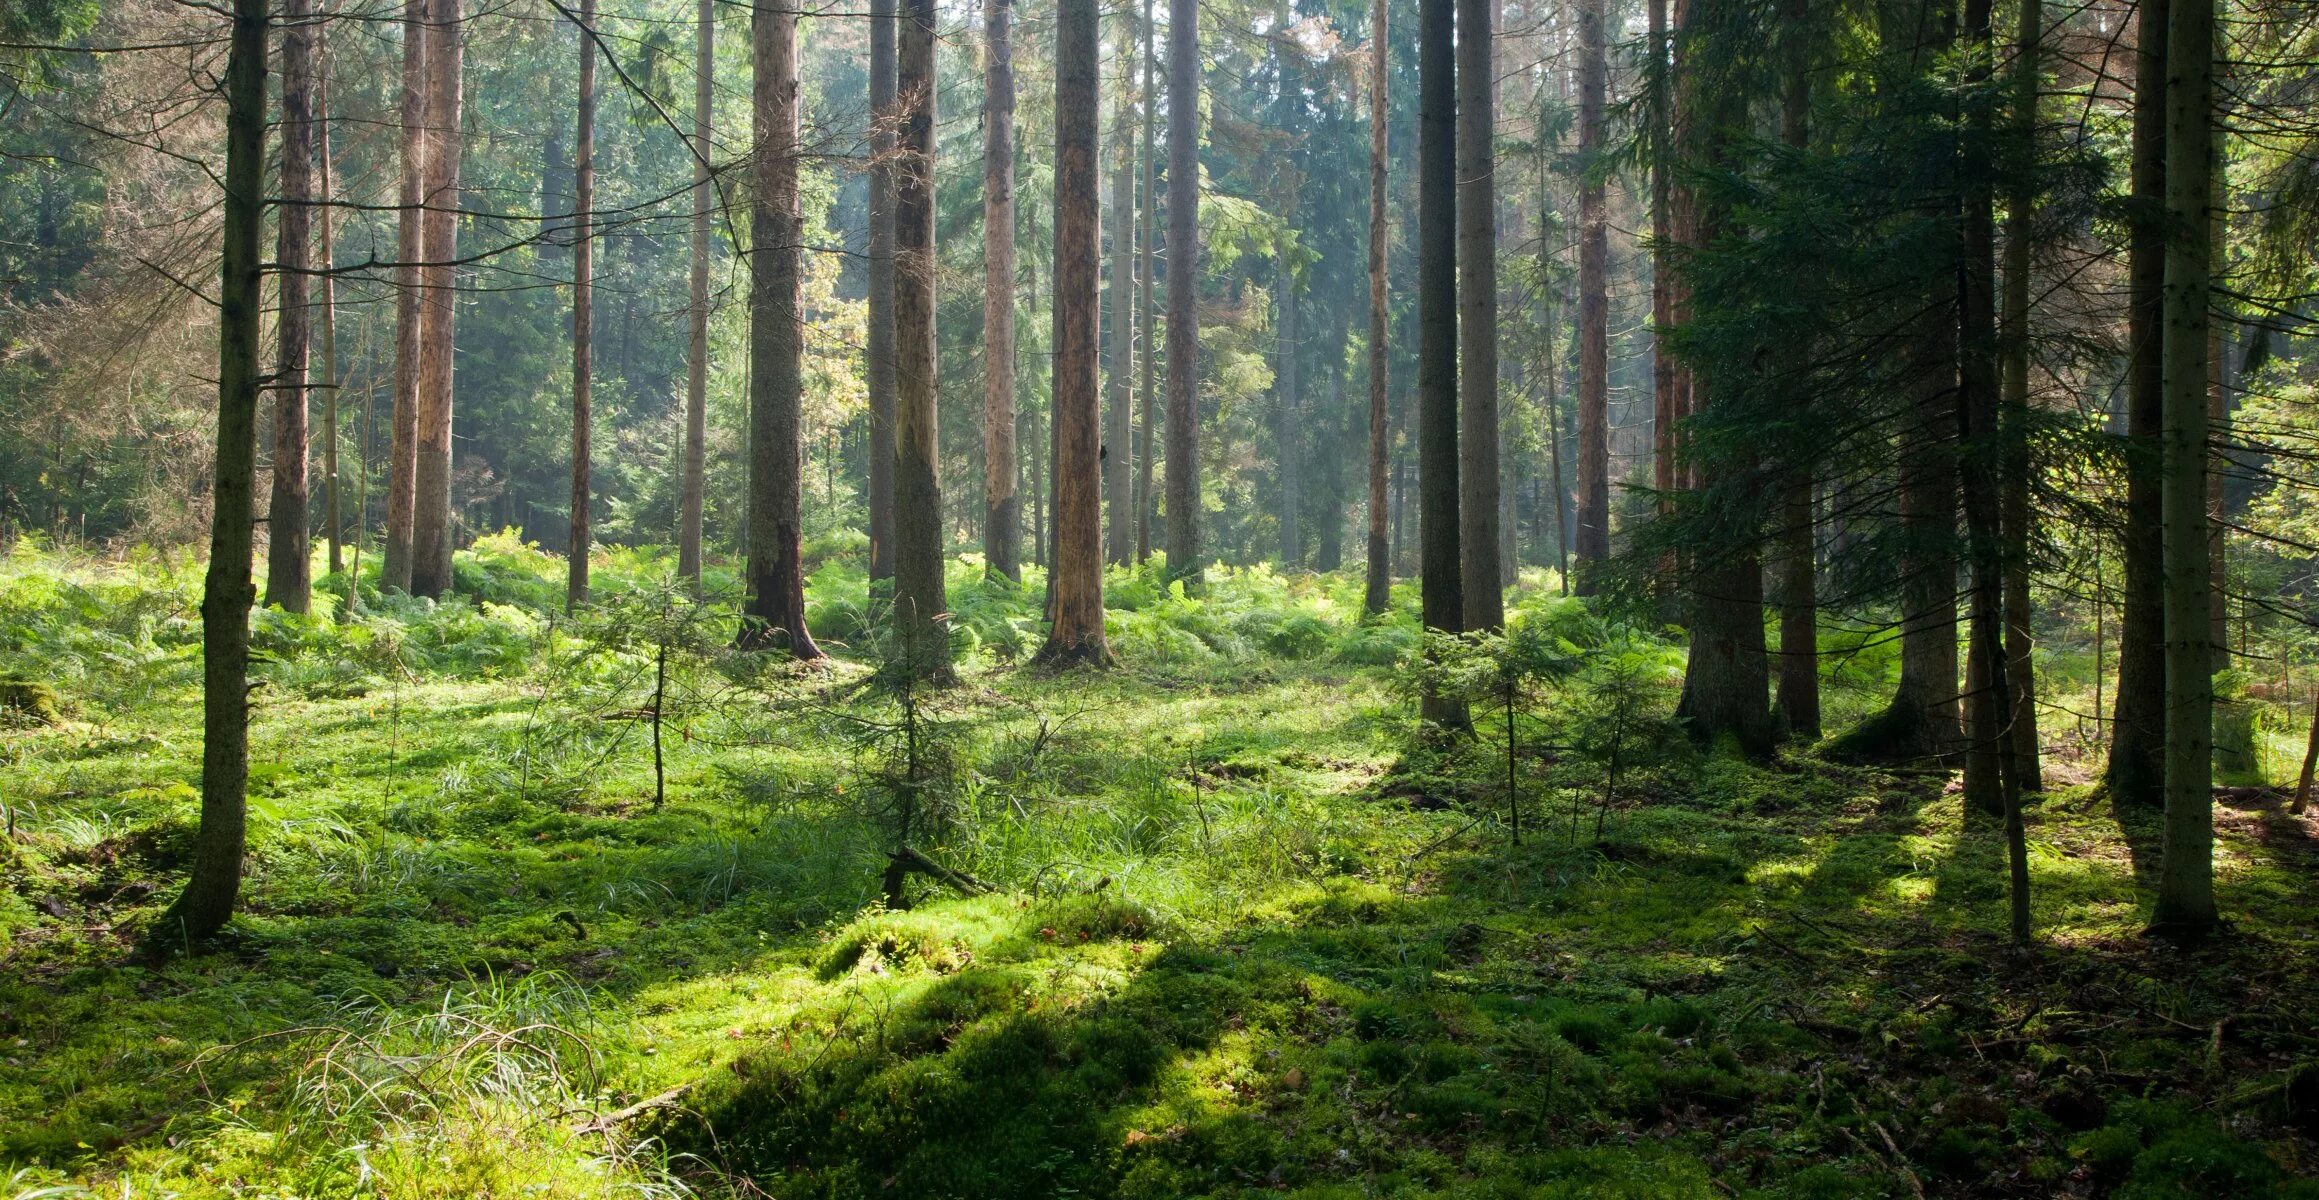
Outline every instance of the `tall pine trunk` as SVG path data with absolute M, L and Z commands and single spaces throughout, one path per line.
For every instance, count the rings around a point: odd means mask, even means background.
M 696 19 L 695 88 L 693 123 L 693 211 L 691 216 L 685 435 L 679 492 L 678 573 L 698 588 L 702 573 L 702 516 L 705 488 L 706 395 L 708 366 L 709 274 L 712 249 L 711 214 L 716 198 L 711 168 L 715 51 L 715 0 L 700 0 Z
M 411 590 L 417 596 L 438 597 L 450 589 L 453 536 L 450 498 L 455 365 L 454 361 L 459 210 L 461 202 L 461 142 L 464 18 L 460 0 L 436 0 L 427 64 L 427 170 L 424 285 L 421 289 L 419 383 L 414 451 Z
M 1604 139 L 1607 75 L 1603 0 L 1581 0 L 1577 17 L 1580 43 L 1579 162 L 1584 174 L 1580 184 L 1578 209 L 1579 289 L 1579 373 L 1575 552 L 1578 593 L 1593 594 L 1599 568 L 1609 557 L 1608 348 L 1608 253 L 1606 188 L 1599 171 Z
M 1020 509 L 1015 439 L 1016 334 L 1015 325 L 1015 180 L 1014 147 L 1015 95 L 1010 0 L 988 0 L 985 11 L 986 48 L 984 197 L 984 442 L 986 469 L 985 555 L 988 571 L 1019 583 Z
M 897 88 L 901 113 L 895 213 L 896 543 L 894 618 L 902 669 L 913 677 L 944 683 L 951 678 L 943 571 L 943 525 L 938 473 L 938 429 L 936 414 L 934 123 L 935 119 L 935 6 L 932 0 L 906 0 L 901 12 Z
M 2104 784 L 2114 803 L 2155 808 L 2163 802 L 2165 727 L 2164 509 L 2162 500 L 2165 219 L 2168 162 L 2166 136 L 2170 0 L 2139 0 L 2129 189 L 2127 423 L 2125 454 L 2127 493 L 2122 535 L 2123 587 L 2117 686 Z
M 799 125 L 796 17 L 793 10 L 761 6 L 752 17 L 753 104 L 753 188 L 749 253 L 750 315 L 749 477 L 747 503 L 747 587 L 740 641 L 746 647 L 784 650 L 802 661 L 823 657 L 805 625 L 801 552 L 802 443 L 801 439 L 802 349 L 799 285 L 801 240 L 798 185 Z
M 1203 586 L 1200 540 L 1197 303 L 1201 270 L 1198 236 L 1199 168 L 1198 160 L 1200 79 L 1197 26 L 1198 0 L 1169 0 L 1170 44 L 1168 101 L 1167 394 L 1165 475 L 1168 575 L 1196 594 Z
M 323 448 L 324 526 L 326 533 L 328 570 L 335 574 L 344 570 L 342 485 L 339 460 L 340 396 L 336 333 L 334 208 L 336 198 L 330 136 L 326 25 L 317 25 L 314 36 L 313 64 L 318 251 L 317 304 L 321 360 L 319 378 L 323 396 Z
M 867 481 L 870 546 L 868 576 L 871 581 L 890 580 L 894 574 L 895 369 L 895 244 L 894 240 L 896 121 L 896 0 L 870 0 L 869 93 L 871 112 L 867 286 L 866 382 L 869 431 Z
M 1388 611 L 1393 567 L 1388 525 L 1390 516 L 1386 466 L 1390 447 L 1387 258 L 1389 248 L 1387 221 L 1387 171 L 1389 22 L 1387 0 L 1372 0 L 1369 114 L 1370 128 L 1368 260 L 1369 313 L 1367 345 L 1368 403 L 1368 509 L 1364 612 L 1374 615 Z
M 1297 293 L 1298 282 L 1294 268 L 1287 260 L 1288 240 L 1283 237 L 1276 257 L 1279 261 L 1276 276 L 1278 322 L 1276 332 L 1275 413 L 1275 441 L 1279 488 L 1280 565 L 1285 572 L 1302 569 L 1304 555 L 1302 523 L 1302 430 L 1299 367 L 1300 312 Z M 1284 218 L 1292 224 L 1295 218 L 1292 200 Z
M 1504 624 L 1500 547 L 1500 455 L 1497 305 L 1495 151 L 1496 60 L 1492 51 L 1497 0 L 1457 0 L 1456 232 L 1459 359 L 1460 449 L 1458 527 L 1464 629 L 1493 632 Z
M 2172 0 L 2168 16 L 2167 67 L 2162 399 L 2164 424 L 2162 481 L 2165 668 L 2164 830 L 2154 928 L 2190 935 L 2211 928 L 2217 917 L 2213 890 L 2211 569 L 2206 493 L 2208 418 L 2207 356 L 2210 295 L 2210 213 L 2213 174 L 2212 89 L 2215 14 L 2213 0 Z
M 1055 550 L 1050 576 L 1052 628 L 1037 658 L 1042 665 L 1104 665 L 1110 660 L 1103 627 L 1102 453 L 1099 403 L 1099 284 L 1101 244 L 1097 136 L 1099 42 L 1097 0 L 1060 0 L 1056 24 L 1056 113 L 1054 293 L 1052 302 Z
M 381 569 L 381 589 L 410 590 L 412 530 L 415 493 L 415 467 L 423 264 L 426 260 L 424 206 L 428 140 L 426 134 L 427 57 L 433 11 L 431 0 L 405 0 L 402 22 L 403 49 L 400 79 L 399 177 L 395 349 L 387 472 L 388 482 Z
M 1417 250 L 1419 499 L 1422 625 L 1431 631 L 1455 634 L 1464 629 L 1460 532 L 1457 262 L 1456 64 L 1454 50 L 1455 0 L 1419 0 L 1419 109 Z M 1430 689 L 1421 700 L 1422 716 L 1440 726 L 1463 726 L 1467 720 L 1463 704 Z
M 1814 482 L 1809 468 L 1798 468 L 1784 482 L 1779 527 L 1780 656 L 1777 673 L 1777 704 L 1790 735 L 1815 740 L 1821 731 L 1817 642 Z M 1807 147 L 1811 87 L 1809 43 L 1809 0 L 1788 0 L 1783 7 L 1788 63 L 1781 124 L 1782 141 L 1798 150 Z
M 259 243 L 264 220 L 264 145 L 267 120 L 265 81 L 268 27 L 267 0 L 235 0 L 224 90 L 227 106 L 219 330 L 219 397 L 210 550 L 202 603 L 203 725 L 201 814 L 189 879 L 155 930 L 155 946 L 212 935 L 230 919 L 237 901 L 246 848 L 249 616 L 256 593 L 252 580 L 255 450 L 262 309 Z
M 2029 410 L 2031 246 L 2034 197 L 2028 175 L 2020 174 L 2007 198 L 2009 235 L 2004 258 L 2004 308 L 2000 345 L 2002 366 L 2000 423 L 2003 446 L 2001 517 L 2004 541 L 2007 680 L 2012 698 L 2008 732 L 2017 792 L 2043 792 L 2035 699 L 2029 579 L 2029 560 L 2033 515 L 2030 503 Z M 2035 155 L 2043 16 L 2041 0 L 2020 0 L 2012 97 L 2013 137 L 2017 153 Z
M 1154 493 L 1154 468 L 1156 457 L 1156 312 L 1154 307 L 1155 251 L 1155 140 L 1157 89 L 1153 0 L 1143 0 L 1141 15 L 1142 58 L 1138 308 L 1140 357 L 1136 503 L 1136 562 L 1147 561 L 1152 549 L 1152 524 L 1158 507 Z
M 572 411 L 567 611 L 586 603 L 589 594 L 590 520 L 592 447 L 593 249 L 595 74 L 595 0 L 579 0 L 580 46 L 574 169 L 575 216 L 573 224 Z
M 1113 224 L 1109 294 L 1111 323 L 1104 426 L 1101 446 L 1107 561 L 1123 565 L 1132 562 L 1134 551 L 1134 454 L 1131 416 L 1135 319 L 1134 279 L 1135 219 L 1134 142 L 1127 136 L 1132 115 L 1132 57 L 1123 38 L 1118 59 L 1121 74 L 1113 139 L 1116 165 L 1113 180 Z
M 273 461 L 269 503 L 265 603 L 295 613 L 307 613 L 311 603 L 309 516 L 309 449 L 308 376 L 312 314 L 308 299 L 313 188 L 312 27 L 308 0 L 285 0 L 282 7 L 281 164 L 279 184 L 283 200 L 277 211 L 278 302 Z
M 1672 325 L 1671 203 L 1672 199 L 1670 105 L 1673 82 L 1669 72 L 1668 0 L 1647 0 L 1648 65 L 1645 81 L 1648 131 L 1650 205 L 1651 323 L 1654 333 L 1652 372 L 1653 426 L 1653 487 L 1664 494 L 1678 487 L 1676 472 L 1676 361 L 1660 338 Z

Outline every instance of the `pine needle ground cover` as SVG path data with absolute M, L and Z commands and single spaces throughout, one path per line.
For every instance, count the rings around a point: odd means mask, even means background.
M 846 648 L 827 673 L 771 677 L 738 668 L 655 593 L 653 561 L 607 562 L 597 577 L 620 621 L 556 616 L 553 566 L 490 542 L 461 560 L 463 597 L 437 607 L 373 603 L 356 622 L 260 616 L 247 907 L 221 944 L 149 964 L 137 949 L 184 875 L 199 751 L 195 577 L 178 566 L 17 556 L 0 575 L 0 675 L 43 686 L 48 710 L 10 713 L 0 734 L 0 1154 L 11 1196 L 1241 1196 L 2302 1196 L 2319 1157 L 2312 830 L 2261 788 L 2228 792 L 2219 828 L 2228 934 L 2193 950 L 2142 939 L 2158 823 L 2063 788 L 2030 814 L 2040 952 L 2024 963 L 2005 955 L 2001 838 L 1933 777 L 1836 767 L 1799 753 L 1757 768 L 1658 743 L 1607 796 L 1575 682 L 1523 699 L 1513 764 L 1522 839 L 1514 841 L 1498 727 L 1478 704 L 1473 738 L 1427 743 L 1404 688 L 1412 622 L 1357 623 L 1359 580 L 1225 577 L 1200 601 L 1115 573 L 1117 672 L 1047 676 L 1011 664 L 1010 633 L 1035 625 L 1037 597 L 954 577 L 965 680 L 910 710 L 873 685 L 860 587 L 838 566 L 817 579 L 812 610 Z M 910 795 L 914 847 L 990 892 L 910 876 L 903 909 L 880 896 L 898 795 Z M 1532 588 L 1515 622 L 1556 619 Z

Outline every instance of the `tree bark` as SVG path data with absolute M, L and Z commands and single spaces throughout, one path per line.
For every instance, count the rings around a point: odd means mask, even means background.
M 1368 261 L 1369 315 L 1367 346 L 1368 398 L 1368 509 L 1364 612 L 1375 616 L 1389 610 L 1392 563 L 1388 524 L 1390 516 L 1386 466 L 1390 448 L 1387 259 L 1389 247 L 1387 221 L 1387 179 L 1389 19 L 1386 0 L 1373 0 L 1371 17 L 1369 118 L 1370 128 Z
M 1124 566 L 1134 560 L 1134 453 L 1131 416 L 1135 322 L 1135 210 L 1134 145 L 1128 134 L 1132 113 L 1132 57 L 1124 40 L 1118 57 L 1121 75 L 1114 135 L 1116 167 L 1113 179 L 1113 225 L 1109 293 L 1111 325 L 1105 419 L 1101 446 L 1107 561 Z
M 1300 313 L 1297 294 L 1298 284 L 1293 266 L 1287 261 L 1288 239 L 1284 237 L 1276 254 L 1279 265 L 1276 270 L 1277 308 L 1275 394 L 1275 443 L 1279 489 L 1280 567 L 1285 571 L 1301 570 L 1304 557 L 1302 514 L 1302 430 L 1298 350 Z M 1284 219 L 1294 222 L 1293 200 Z
M 752 17 L 754 159 L 750 245 L 747 258 L 750 278 L 750 410 L 747 530 L 747 588 L 738 643 L 747 648 L 782 650 L 803 661 L 823 658 L 805 625 L 801 547 L 802 442 L 801 437 L 802 347 L 799 287 L 801 230 L 798 185 L 798 67 L 795 11 L 761 6 Z
M 2155 808 L 2163 802 L 2165 726 L 2164 544 L 2161 469 L 2164 418 L 2162 392 L 2165 237 L 2164 210 L 2168 168 L 2166 133 L 2170 0 L 2139 0 L 2129 189 L 2127 423 L 2125 443 L 2126 510 L 2121 539 L 2123 586 L 2117 685 L 2104 783 L 2114 803 Z
M 323 272 L 317 277 L 320 348 L 320 385 L 323 391 L 324 507 L 328 570 L 335 575 L 344 569 L 342 495 L 338 456 L 340 394 L 336 337 L 334 276 L 330 273 L 335 267 L 334 206 L 336 198 L 330 136 L 326 26 L 316 26 L 313 53 L 316 189 L 319 205 L 317 210 L 318 260 Z
M 2033 193 L 2026 175 L 2021 175 L 2008 199 L 2003 325 L 2000 342 L 2003 374 L 2000 417 L 2003 446 L 2001 513 L 2004 541 L 2007 680 L 2011 698 L 2008 735 L 2017 792 L 2043 792 L 2036 713 L 2029 580 L 2029 555 L 2034 514 L 2030 504 L 2029 408 L 2031 226 L 2034 220 Z M 2041 0 L 2021 0 L 2018 15 L 2013 103 L 2014 139 L 2022 152 L 2035 153 L 2043 17 Z
M 1454 47 L 1455 0 L 1419 0 L 1420 65 L 1417 250 L 1419 488 L 1421 560 L 1421 620 L 1426 629 L 1449 634 L 1464 632 L 1461 552 L 1458 369 L 1456 89 Z M 1462 702 L 1429 689 L 1420 701 L 1423 718 L 1440 726 L 1463 726 L 1467 719 Z
M 870 0 L 869 87 L 872 121 L 867 274 L 868 279 L 866 354 L 869 435 L 867 480 L 870 542 L 868 577 L 872 582 L 893 578 L 896 367 L 894 356 L 895 326 L 895 277 L 894 242 L 896 121 L 896 0 Z
M 1676 471 L 1676 361 L 1662 340 L 1672 324 L 1671 202 L 1672 198 L 1670 109 L 1669 32 L 1667 0 L 1647 0 L 1647 41 L 1649 56 L 1646 80 L 1648 133 L 1651 239 L 1651 321 L 1653 332 L 1652 394 L 1653 402 L 1653 487 L 1664 495 L 1679 486 Z
M 1584 174 L 1579 188 L 1579 370 L 1576 529 L 1576 589 L 1582 596 L 1595 593 L 1600 566 L 1609 558 L 1608 355 L 1608 227 L 1606 192 L 1597 161 L 1604 148 L 1607 77 L 1603 0 L 1581 0 L 1577 16 L 1580 42 L 1579 165 Z
M 1153 0 L 1143 0 L 1141 15 L 1142 57 L 1139 278 L 1140 420 L 1137 455 L 1136 523 L 1136 563 L 1148 561 L 1152 546 L 1151 528 L 1157 508 L 1154 486 L 1154 465 L 1156 457 L 1156 311 L 1154 306 L 1155 252 L 1155 121 L 1158 96 Z
M 579 0 L 580 45 L 574 171 L 572 355 L 572 416 L 567 611 L 573 611 L 588 600 L 591 543 L 592 381 L 593 246 L 595 77 L 595 0 Z
M 1020 508 L 1015 440 L 1016 333 L 1015 326 L 1015 180 L 1014 147 L 1015 94 L 1010 0 L 989 0 L 985 7 L 986 65 L 985 79 L 984 242 L 985 249 L 984 314 L 985 369 L 984 390 L 984 440 L 986 471 L 985 557 L 988 571 L 1019 583 Z
M 427 131 L 428 135 L 424 281 L 421 294 L 421 348 L 414 460 L 411 590 L 414 595 L 437 598 L 450 589 L 453 536 L 450 498 L 454 408 L 456 267 L 461 186 L 461 140 L 464 18 L 460 0 L 436 0 L 427 63 Z
M 264 220 L 265 75 L 268 33 L 267 0 L 235 0 L 225 86 L 227 122 L 219 330 L 219 397 L 210 554 L 202 603 L 204 684 L 201 813 L 191 870 L 185 889 L 162 916 L 155 943 L 211 936 L 231 918 L 237 901 L 246 845 L 249 616 L 256 593 L 252 580 L 255 446 L 262 311 L 259 243 Z
M 1204 586 L 1200 547 L 1197 302 L 1201 269 L 1198 235 L 1199 169 L 1198 157 L 1200 75 L 1198 57 L 1198 0 L 1168 0 L 1170 23 L 1169 93 L 1168 97 L 1167 374 L 1166 463 L 1167 570 L 1171 580 L 1181 580 L 1187 592 L 1198 593 Z
M 282 7 L 281 164 L 279 184 L 283 199 L 277 214 L 278 305 L 273 457 L 269 503 L 265 603 L 298 614 L 311 608 L 309 513 L 310 497 L 308 383 L 312 313 L 308 300 L 313 188 L 312 29 L 308 0 L 284 0 Z
M 427 53 L 432 40 L 429 30 L 433 17 L 431 0 L 405 0 L 402 22 L 403 50 L 400 81 L 399 188 L 395 355 L 389 441 L 388 482 L 380 588 L 408 591 L 411 583 L 412 522 L 414 513 L 416 434 L 423 266 L 426 260 L 424 208 L 427 164 Z
M 1814 483 L 1809 467 L 1793 471 L 1784 485 L 1779 525 L 1780 656 L 1777 673 L 1777 705 L 1791 736 L 1815 740 L 1821 732 L 1817 638 Z M 1783 6 L 1783 31 L 1787 40 L 1787 76 L 1781 116 L 1782 141 L 1798 150 L 1808 146 L 1811 87 L 1809 44 L 1809 0 L 1788 0 Z
M 1459 375 L 1457 394 L 1460 406 L 1459 529 L 1463 626 L 1468 631 L 1495 631 L 1505 623 L 1500 556 L 1500 455 L 1497 304 L 1495 150 L 1496 59 L 1492 51 L 1497 0 L 1457 0 L 1457 129 L 1456 140 Z
M 1055 553 L 1050 575 L 1051 628 L 1036 661 L 1045 666 L 1106 665 L 1110 658 L 1103 627 L 1103 472 L 1098 385 L 1101 247 L 1097 131 L 1099 97 L 1097 0 L 1060 0 L 1056 24 L 1056 116 L 1052 398 L 1056 436 L 1054 471 Z
M 2166 123 L 2166 227 L 2162 348 L 2165 680 L 2164 831 L 2154 929 L 2187 934 L 2203 932 L 2214 924 L 2212 798 L 2211 564 L 2206 503 L 2211 181 L 2213 177 L 2212 88 L 2215 13 L 2212 0 L 2171 0 L 2168 25 Z
M 914 677 L 943 683 L 951 679 L 943 572 L 942 513 L 938 471 L 938 429 L 936 414 L 934 125 L 935 115 L 935 8 L 933 0 L 905 0 L 901 13 L 897 87 L 901 112 L 895 213 L 896 509 L 896 561 L 894 614 L 901 668 Z
M 715 0 L 699 0 L 696 24 L 692 216 L 691 220 L 685 436 L 679 494 L 679 574 L 698 589 L 702 574 L 702 515 L 705 491 L 706 398 L 708 359 L 710 257 L 712 253 L 711 214 L 717 198 L 711 169 L 715 52 Z

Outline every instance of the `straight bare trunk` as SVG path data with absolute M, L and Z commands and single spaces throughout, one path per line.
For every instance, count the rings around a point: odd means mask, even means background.
M 460 0 L 436 0 L 427 61 L 427 181 L 420 335 L 421 347 L 414 455 L 411 590 L 416 596 L 439 597 L 450 589 L 453 540 L 451 490 L 455 363 L 456 268 L 461 180 L 461 141 L 464 18 Z
M 2001 517 L 2004 541 L 2007 680 L 2011 698 L 2008 732 L 2017 792 L 2043 792 L 2035 696 L 2029 578 L 2029 555 L 2034 515 L 2030 504 L 2029 403 L 2032 191 L 2023 177 L 2008 198 L 2009 237 L 2005 249 L 2000 423 L 2003 446 Z M 2014 138 L 2018 146 L 2033 151 L 2037 134 L 2043 7 L 2040 0 L 2021 0 L 2018 16 L 2013 104 Z
M 2127 424 L 2125 443 L 2126 509 L 2122 530 L 2123 589 L 2117 684 L 2104 786 L 2115 804 L 2155 808 L 2163 803 L 2165 727 L 2164 547 L 2161 466 L 2163 455 L 2163 299 L 2165 268 L 2166 116 L 2168 77 L 2167 35 L 2172 0 L 2139 0 L 2137 21 L 2136 72 L 2129 186 Z
M 403 50 L 400 81 L 399 178 L 395 352 L 389 440 L 388 483 L 381 568 L 381 590 L 410 589 L 423 267 L 426 260 L 424 208 L 427 163 L 426 108 L 427 53 L 431 43 L 432 0 L 405 0 L 402 22 Z
M 335 193 L 329 116 L 326 26 L 318 25 L 314 34 L 313 64 L 317 211 L 318 261 L 323 272 L 317 277 L 320 348 L 320 386 L 323 392 L 323 448 L 324 526 L 326 533 L 328 570 L 335 575 L 344 569 L 341 483 L 338 458 L 340 394 L 336 337 L 334 269 L 335 263 L 334 216 Z
M 278 303 L 273 460 L 268 512 L 268 543 L 265 603 L 295 613 L 307 613 L 311 605 L 309 514 L 310 497 L 308 383 L 312 313 L 309 303 L 309 274 L 313 188 L 312 29 L 308 0 L 285 0 L 282 7 L 281 164 L 279 185 L 283 198 L 277 217 Z
M 1166 467 L 1167 567 L 1170 578 L 1182 581 L 1187 591 L 1197 593 L 1203 586 L 1200 541 L 1197 300 L 1201 267 L 1198 237 L 1199 169 L 1198 161 L 1200 80 L 1197 26 L 1198 0 L 1169 0 L 1170 44 L 1168 104 L 1167 370 Z
M 1422 623 L 1429 631 L 1462 633 L 1465 611 L 1462 589 L 1459 458 L 1457 255 L 1456 61 L 1454 51 L 1455 0 L 1419 0 L 1420 67 L 1417 248 L 1419 501 Z M 1422 716 L 1439 726 L 1463 726 L 1467 719 L 1462 702 L 1429 690 L 1421 701 Z
M 801 230 L 798 186 L 799 126 L 796 18 L 793 10 L 761 6 L 752 17 L 753 109 L 753 164 L 750 247 L 750 406 L 746 593 L 739 641 L 744 647 L 782 650 L 803 661 L 823 658 L 805 625 L 801 552 L 802 441 L 801 436 L 802 356 L 799 268 Z
M 705 491 L 706 398 L 708 359 L 710 257 L 712 252 L 711 214 L 717 198 L 711 168 L 715 49 L 715 0 L 699 0 L 696 23 L 692 214 L 691 219 L 685 436 L 679 494 L 679 575 L 698 587 L 702 576 L 702 515 Z
M 984 442 L 986 469 L 985 555 L 988 571 L 1019 583 L 1020 507 L 1015 439 L 1016 334 L 1015 323 L 1015 180 L 1014 147 L 1015 95 L 1010 0 L 989 0 L 984 11 L 986 47 L 984 197 Z
M 1113 181 L 1113 225 L 1109 292 L 1111 325 L 1104 428 L 1101 446 L 1107 561 L 1121 565 L 1131 563 L 1134 555 L 1134 454 L 1131 417 L 1135 323 L 1135 154 L 1128 130 L 1132 115 L 1132 56 L 1123 42 L 1118 58 L 1121 74 L 1114 134 L 1116 165 Z
M 1097 155 L 1098 69 L 1098 14 L 1096 0 L 1060 0 L 1056 25 L 1055 282 L 1052 302 L 1055 550 L 1050 576 L 1051 628 L 1037 659 L 1044 666 L 1106 665 L 1110 657 L 1103 629 L 1102 455 L 1099 402 L 1099 340 L 1100 211 Z
M 1579 372 L 1575 551 L 1578 593 L 1587 596 L 1596 590 L 1599 570 L 1609 557 L 1608 340 L 1608 225 L 1606 191 L 1597 162 L 1604 148 L 1607 77 L 1603 0 L 1581 0 L 1577 17 L 1580 43 L 1579 162 L 1583 171 L 1578 204 L 1579 278 Z
M 1392 573 L 1387 476 L 1387 461 L 1390 448 L 1387 259 L 1388 252 L 1387 181 L 1389 17 L 1386 0 L 1373 0 L 1371 17 L 1369 118 L 1370 126 L 1368 263 L 1369 317 L 1367 345 L 1368 399 L 1368 509 L 1364 612 L 1380 615 L 1389 609 Z
M 589 596 L 590 520 L 592 447 L 592 338 L 595 73 L 595 1 L 579 0 L 580 44 L 574 171 L 573 263 L 571 480 L 567 593 L 567 612 L 585 604 Z
M 1458 527 L 1464 629 L 1493 632 L 1505 624 L 1499 538 L 1501 507 L 1496 249 L 1495 116 L 1497 65 L 1492 49 L 1497 0 L 1457 0 L 1457 130 L 1456 139 L 1459 374 L 1460 448 Z
M 1152 549 L 1152 525 L 1157 508 L 1154 490 L 1154 466 L 1156 458 L 1156 311 L 1154 306 L 1155 254 L 1155 140 L 1157 89 L 1153 0 L 1143 0 L 1141 15 L 1142 62 L 1138 304 L 1140 361 L 1140 428 L 1137 440 L 1136 535 L 1136 562 L 1147 561 Z
M 935 6 L 932 0 L 906 0 L 900 15 L 897 92 L 901 109 L 895 214 L 896 542 L 894 618 L 902 669 L 914 677 L 943 683 L 951 678 L 943 571 L 942 510 L 938 471 L 938 429 L 936 413 L 934 125 L 935 117 Z

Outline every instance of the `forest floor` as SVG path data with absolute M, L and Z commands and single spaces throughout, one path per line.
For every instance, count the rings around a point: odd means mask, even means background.
M 704 674 L 664 710 L 665 803 L 655 805 L 650 710 L 610 707 L 635 681 L 589 690 L 572 660 L 511 654 L 490 670 L 342 673 L 284 653 L 254 697 L 252 858 L 243 912 L 220 943 L 147 961 L 157 913 L 179 885 L 196 801 L 200 709 L 184 672 L 0 732 L 0 790 L 9 818 L 0 898 L 0 1197 L 101 1196 L 1201 1196 L 2319 1196 L 2319 932 L 2319 827 L 2264 790 L 2227 792 L 2218 811 L 2224 933 L 2193 949 L 2143 938 L 2158 825 L 2067 788 L 2029 813 L 2038 950 L 2008 954 L 1997 823 L 1966 817 L 1944 777 L 1842 768 L 1794 754 L 1768 766 L 1676 755 L 1633 775 L 1607 810 L 1586 771 L 1524 750 L 1522 836 L 1506 820 L 1503 757 L 1484 739 L 1425 752 L 1390 669 L 1263 656 L 1062 676 L 984 665 L 905 720 L 892 700 L 866 701 L 860 665 L 743 689 Z M 916 876 L 905 911 L 878 902 L 896 795 L 909 795 L 919 849 L 997 889 L 977 896 Z

